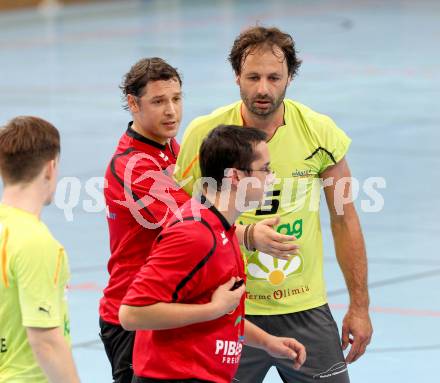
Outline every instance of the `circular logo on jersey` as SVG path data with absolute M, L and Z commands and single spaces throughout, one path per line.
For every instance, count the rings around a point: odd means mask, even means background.
M 248 263 L 247 271 L 249 276 L 253 278 L 253 279 L 266 280 L 272 285 L 276 286 L 282 284 L 287 277 L 294 274 L 300 274 L 303 270 L 303 260 L 301 255 L 296 255 L 288 260 L 283 260 L 275 258 L 265 253 L 260 252 L 253 262 Z
M 135 219 L 137 223 L 148 229 L 155 229 L 161 227 L 167 219 L 170 213 L 175 213 L 177 218 L 181 220 L 182 218 L 178 210 L 178 205 L 172 194 L 172 190 L 178 190 L 182 187 L 176 183 L 172 178 L 174 168 L 173 164 L 169 165 L 166 169 L 162 169 L 160 165 L 155 158 L 145 153 L 140 152 L 132 156 L 125 167 L 123 184 L 125 200 L 123 201 L 116 200 L 115 202 L 128 208 Z M 155 203 L 160 203 L 164 208 L 164 213 L 162 218 L 149 220 L 149 214 L 142 215 L 142 210 L 148 210 L 149 206 Z M 140 184 L 139 190 L 145 189 L 144 195 L 135 195 L 132 190 L 136 184 Z M 145 168 L 147 163 L 150 167 L 139 176 L 137 166 L 141 169 Z M 156 169 L 151 168 L 152 163 Z

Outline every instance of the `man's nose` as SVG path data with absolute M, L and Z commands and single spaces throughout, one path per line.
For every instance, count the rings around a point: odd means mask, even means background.
M 263 78 L 259 80 L 258 86 L 258 90 L 257 88 L 258 94 L 263 95 L 267 95 L 268 91 L 268 83 L 266 79 Z
M 170 101 L 166 104 L 165 113 L 166 115 L 170 115 L 172 116 L 176 114 L 176 108 L 172 101 Z

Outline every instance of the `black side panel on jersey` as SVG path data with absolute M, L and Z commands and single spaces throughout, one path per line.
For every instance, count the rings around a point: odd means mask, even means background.
M 217 241 L 214 233 L 212 229 L 208 223 L 200 217 L 184 217 L 183 221 L 195 221 L 201 222 L 204 226 L 206 226 L 212 235 L 213 243 L 212 247 L 209 251 L 206 256 L 204 256 L 202 260 L 198 263 L 196 265 L 188 274 L 188 275 L 181 280 L 176 287 L 176 288 L 172 295 L 172 301 L 175 302 L 177 301 L 179 292 L 194 276 L 208 261 L 215 251 L 217 247 Z M 182 221 L 177 220 L 167 226 L 169 227 L 173 226 Z
M 337 163 L 332 153 L 328 150 L 322 147 L 318 147 L 311 155 L 304 159 L 307 160 L 308 160 L 312 158 L 321 150 L 325 152 L 330 158 L 335 165 Z
M 140 197 L 127 185 L 124 182 L 117 174 L 115 164 L 116 160 L 123 156 L 125 156 L 136 150 L 135 148 L 131 147 L 130 147 L 123 152 L 114 156 L 111 161 L 110 168 L 112 174 L 120 185 L 127 191 L 131 194 L 135 202 L 140 206 L 142 210 L 149 214 L 149 215 L 153 220 L 154 222 L 155 218 L 155 217 L 142 202 Z

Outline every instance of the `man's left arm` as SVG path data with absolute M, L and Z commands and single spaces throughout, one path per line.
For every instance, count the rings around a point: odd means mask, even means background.
M 346 358 L 347 363 L 353 362 L 363 355 L 367 346 L 370 342 L 373 330 L 369 314 L 369 300 L 367 278 L 367 260 L 365 246 L 360 224 L 351 196 L 351 174 L 346 159 L 342 158 L 338 163 L 328 168 L 320 175 L 324 182 L 324 190 L 330 214 L 331 224 L 337 259 L 345 279 L 350 298 L 349 308 L 343 320 L 342 333 L 342 346 L 344 350 L 349 346 L 351 336 L 352 340 L 351 348 Z
M 247 320 L 245 320 L 245 344 L 252 347 L 264 350 L 270 355 L 276 358 L 291 359 L 293 363 L 292 367 L 297 370 L 303 365 L 306 359 L 306 350 L 304 346 L 294 338 L 289 338 L 274 336 L 268 333 L 254 324 Z

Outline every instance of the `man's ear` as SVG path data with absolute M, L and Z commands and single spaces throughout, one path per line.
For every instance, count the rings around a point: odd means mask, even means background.
M 127 103 L 129 108 L 132 113 L 136 113 L 139 112 L 139 107 L 137 99 L 137 97 L 131 94 L 128 94 L 127 97 Z
M 233 168 L 229 168 L 226 172 L 225 170 L 225 176 L 231 179 L 231 185 L 234 186 L 238 186 L 238 185 L 240 181 L 240 176 L 237 169 Z
M 235 76 L 235 81 L 238 86 L 240 86 L 240 76 L 241 75 L 237 74 Z
M 56 159 L 52 159 L 45 164 L 43 171 L 45 180 L 49 180 L 56 176 L 57 161 Z

